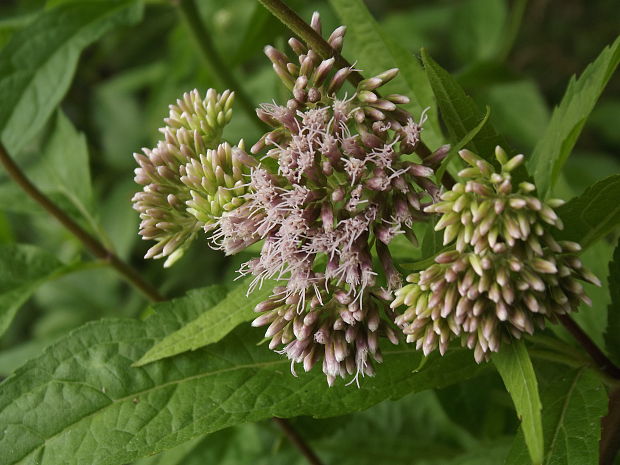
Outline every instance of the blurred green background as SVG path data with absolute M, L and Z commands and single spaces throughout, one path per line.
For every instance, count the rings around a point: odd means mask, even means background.
M 141 24 L 112 32 L 83 53 L 71 88 L 61 107 L 77 129 L 86 135 L 97 215 L 90 226 L 103 229 L 119 255 L 137 268 L 168 297 L 180 296 L 194 287 L 230 282 L 244 256 L 227 259 L 209 248 L 204 238 L 197 240 L 183 260 L 167 271 L 159 263 L 141 259 L 149 245 L 138 239 L 138 214 L 132 210 L 130 200 L 137 187 L 133 181 L 133 152 L 154 145 L 168 105 L 187 90 L 220 86 L 216 78 L 210 75 L 194 42 L 169 1 L 148 1 Z M 373 0 L 366 3 L 384 31 L 413 54 L 424 46 L 441 65 L 452 72 L 481 106 L 491 105 L 491 121 L 517 149 L 529 154 L 547 124 L 554 104 L 559 102 L 572 75 L 581 72 L 619 32 L 620 12 L 617 0 L 534 0 L 528 1 L 487 0 L 437 1 Z M 479 452 L 487 458 L 504 454 L 510 443 L 500 438 L 517 427 L 510 401 L 496 375 L 489 375 L 437 393 L 425 393 L 344 418 L 316 421 L 298 419 L 298 426 L 319 445 L 324 454 L 345 463 L 481 463 Z M 20 313 L 0 342 L 0 376 L 4 376 L 59 336 L 85 322 L 103 317 L 141 316 L 147 303 L 107 268 L 95 267 L 45 284 Z M 256 104 L 285 95 L 261 50 L 267 43 L 283 47 L 290 34 L 256 2 L 249 0 L 203 0 L 201 12 L 217 48 Z M 620 80 L 612 79 L 591 116 L 568 163 L 557 194 L 579 193 L 597 179 L 620 171 Z M 40 210 L 0 173 L 0 244 L 13 241 L 39 244 L 68 262 L 83 251 L 74 238 Z M 293 463 L 295 455 L 268 424 L 263 428 L 249 425 L 195 441 L 186 448 L 206 448 L 217 463 Z M 40 0 L 0 1 L 0 48 L 47 3 Z M 47 140 L 45 132 L 20 155 L 19 163 L 32 178 L 45 187 L 45 163 L 40 154 Z M 297 0 L 286 2 L 307 20 L 315 9 L 321 12 L 325 31 L 340 24 L 329 3 Z M 260 135 L 239 106 L 224 136 L 234 142 L 243 137 L 250 146 Z M 465 391 L 495 393 L 473 405 L 459 406 L 459 415 L 446 413 Z M 421 457 L 412 462 L 411 448 L 416 445 Z M 352 438 L 367 438 L 378 434 L 376 440 L 354 442 Z M 346 40 L 343 55 L 353 62 L 356 58 L 347 54 Z M 169 458 L 156 463 L 181 463 Z M 46 192 L 61 197 L 51 186 Z M 183 463 L 192 463 L 189 452 Z M 234 448 L 213 445 L 237 444 Z

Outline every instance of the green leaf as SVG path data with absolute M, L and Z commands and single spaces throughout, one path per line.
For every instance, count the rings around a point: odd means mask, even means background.
M 202 293 L 211 291 L 194 291 L 182 305 L 194 305 L 202 310 L 194 320 L 190 321 L 181 328 L 165 337 L 144 354 L 135 365 L 141 366 L 163 358 L 170 357 L 188 351 L 192 351 L 219 341 L 241 323 L 251 320 L 256 315 L 253 311 L 256 305 L 270 296 L 272 287 L 268 281 L 262 287 L 247 295 L 248 285 L 253 278 L 248 278 L 226 295 L 222 295 L 219 301 L 205 302 Z M 165 303 L 156 305 L 156 310 L 176 305 L 175 303 Z
M 391 38 L 388 31 L 382 31 L 362 0 L 329 0 L 343 24 L 347 26 L 347 39 L 345 43 L 345 53 L 350 54 L 351 60 L 356 62 L 356 67 L 362 70 L 366 77 L 370 77 L 397 66 L 401 71 L 402 76 L 385 85 L 386 93 L 397 93 L 412 97 L 412 103 L 405 107 L 415 115 L 419 115 L 425 108 L 431 108 L 427 114 L 429 118 L 422 133 L 422 138 L 431 148 L 435 148 L 443 144 L 443 138 L 438 120 L 435 100 L 428 81 L 422 68 L 412 52 L 401 47 L 396 38 Z
M 541 465 L 544 456 L 543 435 L 541 412 L 541 402 L 539 397 L 537 379 L 528 353 L 523 341 L 514 341 L 508 345 L 505 345 L 500 352 L 491 357 L 503 380 L 505 385 L 513 400 L 518 415 L 521 420 L 521 426 L 533 465 Z
M 620 184 L 620 175 L 616 174 L 608 177 L 592 185 L 582 194 L 558 208 L 557 212 L 564 224 L 564 228 L 556 234 L 557 238 L 565 240 L 570 240 L 578 242 L 585 248 L 616 229 L 620 223 Z
M 291 375 L 289 360 L 258 345 L 264 331 L 246 326 L 238 329 L 217 344 L 137 368 L 131 366 L 152 343 L 199 316 L 198 305 L 184 305 L 190 297 L 178 300 L 145 321 L 127 319 L 105 320 L 90 323 L 74 331 L 21 368 L 0 386 L 0 447 L 3 465 L 34 463 L 41 465 L 118 465 L 169 448 L 198 436 L 234 425 L 277 416 L 288 417 L 303 415 L 327 417 L 365 409 L 385 399 L 401 397 L 408 393 L 447 385 L 476 375 L 486 368 L 474 363 L 470 351 L 459 349 L 450 351 L 443 357 L 436 356 L 422 371 L 411 373 L 422 357 L 413 347 L 384 347 L 384 364 L 378 365 L 376 377 L 363 379 L 359 389 L 340 382 L 330 389 L 319 367 L 307 374 Z M 214 288 L 211 297 L 214 301 L 220 296 L 221 288 Z
M 44 156 L 50 181 L 54 188 L 64 195 L 75 207 L 86 214 L 93 209 L 93 197 L 89 164 L 89 159 L 87 143 L 84 134 L 78 132 L 63 112 L 59 111 L 57 114 L 52 134 L 46 146 Z
M 407 396 L 397 401 L 385 401 L 362 412 L 356 412 L 346 416 L 326 419 L 295 418 L 292 422 L 293 426 L 326 464 L 353 465 L 375 465 L 379 464 L 400 465 L 453 465 L 452 458 L 481 449 L 478 441 L 465 431 L 452 423 L 437 400 L 434 392 L 426 391 Z M 138 461 L 133 465 L 200 465 L 207 464 L 230 465 L 248 464 L 257 465 L 307 465 L 306 459 L 299 453 L 273 424 L 265 423 L 239 425 L 210 435 L 199 441 L 192 440 L 169 451 Z M 503 458 L 511 443 L 503 442 Z M 476 465 L 486 464 L 495 465 L 500 462 L 480 461 Z
M 607 412 L 607 394 L 601 379 L 593 372 L 585 368 L 569 370 L 565 367 L 546 363 L 538 371 L 543 412 L 543 424 L 546 454 L 542 465 L 599 464 L 600 419 Z M 523 465 L 526 458 L 523 435 L 518 433 L 505 465 Z
M 550 122 L 543 137 L 538 143 L 528 161 L 528 167 L 534 178 L 540 195 L 544 197 L 548 195 L 553 187 L 564 164 L 575 144 L 587 119 L 603 90 L 620 62 L 620 37 L 610 46 L 606 47 L 595 61 L 589 65 L 578 79 L 572 78 L 564 96 L 558 107 L 554 111 Z
M 485 114 L 482 120 L 478 124 L 478 125 L 471 130 L 455 145 L 451 147 L 450 152 L 446 158 L 442 161 L 441 165 L 437 171 L 436 176 L 437 180 L 441 180 L 448 167 L 448 166 L 459 150 L 460 150 L 470 142 L 482 129 L 487 122 L 489 118 L 491 112 L 491 108 L 487 105 Z
M 612 357 L 616 363 L 620 363 L 620 240 L 614 251 L 612 260 L 609 265 L 608 287 L 611 297 L 611 302 L 608 308 L 608 323 L 605 335 L 605 341 L 606 347 Z
M 11 153 L 17 153 L 43 126 L 68 89 L 81 51 L 112 28 L 122 25 L 135 23 L 140 19 L 142 10 L 141 3 L 129 0 L 107 0 L 65 4 L 41 13 L 24 28 L 15 33 L 0 54 L 0 131 L 0 139 Z
M 249 424 L 218 431 L 205 437 L 200 437 L 184 443 L 172 449 L 151 457 L 144 458 L 134 462 L 134 465 L 199 465 L 210 464 L 227 465 L 256 462 L 247 459 L 259 459 L 263 451 L 260 442 L 255 438 L 258 426 L 253 424 Z
M 54 196 L 55 201 L 60 202 L 61 206 L 67 206 L 66 211 L 77 219 L 84 221 L 89 230 L 102 237 L 100 228 L 93 215 L 94 209 L 94 202 L 90 175 L 88 147 L 84 134 L 78 132 L 63 112 L 59 111 L 56 115 L 52 132 L 46 144 L 42 164 L 42 178 L 36 185 L 47 194 Z
M 39 285 L 62 270 L 64 266 L 58 259 L 45 251 L 34 246 L 13 244 L 9 245 L 0 245 L 0 336 L 6 331 L 21 305 L 32 295 Z
M 453 77 L 430 57 L 423 48 L 422 53 L 422 60 L 430 83 L 437 100 L 442 117 L 448 131 L 450 142 L 455 144 L 462 140 L 466 140 L 467 136 L 479 126 L 485 117 L 471 97 L 467 95 L 463 89 Z M 502 136 L 498 135 L 492 126 L 488 123 L 481 127 L 480 131 L 465 146 L 486 160 L 498 167 L 498 163 L 494 155 L 496 145 L 502 146 L 509 154 L 513 154 L 507 142 Z M 522 178 L 528 177 L 524 168 L 518 168 L 515 172 L 515 176 Z
M 14 16 L 0 19 L 0 50 L 8 42 L 10 38 L 15 32 L 29 23 L 35 16 L 31 14 L 26 14 L 24 15 Z

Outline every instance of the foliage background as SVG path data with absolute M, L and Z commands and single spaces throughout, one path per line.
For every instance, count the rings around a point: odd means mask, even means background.
M 33 141 L 28 141 L 16 158 L 27 174 L 89 230 L 97 232 L 167 297 L 178 297 L 195 288 L 231 282 L 243 257 L 227 259 L 199 239 L 172 270 L 162 270 L 161 263 L 142 260 L 148 246 L 137 238 L 138 219 L 129 202 L 135 190 L 132 152 L 154 145 L 168 105 L 186 90 L 222 86 L 207 70 L 198 49 L 170 3 L 150 0 L 139 23 L 111 30 L 82 53 L 76 74 L 58 112 Z M 552 107 L 560 101 L 570 77 L 582 71 L 616 36 L 620 18 L 615 1 L 539 0 L 386 1 L 374 0 L 366 3 L 384 32 L 414 54 L 424 46 L 439 63 L 450 71 L 482 107 L 491 106 L 491 122 L 519 150 L 530 154 L 548 123 Z M 297 418 L 295 424 L 328 464 L 498 464 L 508 455 L 518 424 L 510 397 L 496 372 L 487 369 L 479 377 L 446 388 L 409 395 L 397 401 L 384 402 L 366 411 L 328 419 Z M 5 377 L 52 342 L 86 322 L 104 317 L 143 317 L 147 302 L 107 267 L 77 265 L 38 287 L 0 339 L 0 376 Z M 215 45 L 256 103 L 268 101 L 283 92 L 261 50 L 268 43 L 282 46 L 290 34 L 256 2 L 249 0 L 211 0 L 201 2 L 201 13 L 212 34 Z M 289 464 L 305 462 L 269 421 L 230 428 L 193 440 L 162 455 L 139 460 L 138 464 L 216 463 Z M 555 189 L 556 194 L 569 199 L 603 177 L 620 172 L 620 80 L 612 79 L 587 123 Z M 56 270 L 53 256 L 64 263 L 76 263 L 85 253 L 79 243 L 28 199 L 0 171 L 0 244 L 28 243 L 50 251 L 49 270 Z M 41 10 L 66 1 L 21 0 L 0 3 L 0 48 Z M 579 315 L 579 320 L 592 338 L 602 345 L 610 294 L 604 289 L 592 291 L 595 311 Z M 605 282 L 614 241 L 604 239 L 585 254 L 585 262 Z M 288 2 L 304 19 L 319 9 L 326 30 L 341 23 L 329 2 Z M 238 106 L 225 135 L 231 142 L 243 138 L 251 144 L 260 135 Z M 20 273 L 10 267 L 9 257 L 0 271 L 0 298 L 19 299 L 8 291 L 22 289 L 26 299 L 30 291 L 11 279 Z M 553 375 L 558 369 L 556 365 L 537 364 L 536 369 Z M 345 44 L 344 56 L 355 60 Z

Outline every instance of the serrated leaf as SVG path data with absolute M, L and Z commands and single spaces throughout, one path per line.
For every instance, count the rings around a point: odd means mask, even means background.
M 419 115 L 425 108 L 431 108 L 427 114 L 429 118 L 422 133 L 422 138 L 431 148 L 435 148 L 443 144 L 443 137 L 438 120 L 435 100 L 428 81 L 422 68 L 412 52 L 404 49 L 397 41 L 389 35 L 389 31 L 383 31 L 372 16 L 362 0 L 329 0 L 343 24 L 347 25 L 347 38 L 345 42 L 346 52 L 350 54 L 350 59 L 356 63 L 356 67 L 363 70 L 365 77 L 371 77 L 388 69 L 396 67 L 400 69 L 401 75 L 385 86 L 387 93 L 399 93 L 411 97 L 412 101 L 406 108 L 415 115 Z
M 401 397 L 407 393 L 443 386 L 474 376 L 486 367 L 474 364 L 470 351 L 458 349 L 436 358 L 418 373 L 410 372 L 421 360 L 421 354 L 412 347 L 384 347 L 384 364 L 378 365 L 376 377 L 363 379 L 359 389 L 340 382 L 330 389 L 320 369 L 294 377 L 290 372 L 290 363 L 286 358 L 256 345 L 262 336 L 262 330 L 245 326 L 236 330 L 218 343 L 197 351 L 185 353 L 138 368 L 130 367 L 152 343 L 199 316 L 195 305 L 183 305 L 179 298 L 174 309 L 166 308 L 144 321 L 125 319 L 96 321 L 79 328 L 46 350 L 44 354 L 26 364 L 0 386 L 0 445 L 2 465 L 36 463 L 40 465 L 117 465 L 169 448 L 198 436 L 238 424 L 276 416 L 285 417 L 304 415 L 327 417 L 365 409 L 385 399 Z
M 467 136 L 479 126 L 486 116 L 479 108 L 472 98 L 466 94 L 464 90 L 456 80 L 430 57 L 423 48 L 422 53 L 422 61 L 431 86 L 436 97 L 443 121 L 446 125 L 451 143 L 455 144 L 462 140 L 466 140 Z M 515 154 L 511 149 L 504 137 L 498 135 L 492 125 L 488 123 L 482 126 L 480 130 L 465 146 L 495 166 L 499 166 L 495 156 L 495 147 L 500 145 L 511 155 Z M 513 174 L 522 180 L 527 177 L 526 169 L 520 167 Z
M 10 153 L 17 153 L 43 126 L 68 89 L 81 51 L 109 30 L 117 26 L 134 23 L 140 19 L 142 10 L 141 3 L 129 0 L 101 0 L 62 5 L 41 13 L 24 28 L 14 33 L 0 54 L 0 131 L 0 138 Z
M 529 452 L 531 460 L 534 465 L 541 465 L 544 455 L 544 448 L 541 412 L 541 404 L 538 389 L 538 385 L 535 372 L 524 342 L 520 340 L 504 346 L 501 351 L 493 355 L 492 359 L 503 380 L 505 385 L 513 400 L 518 415 L 521 420 L 521 426 Z
M 487 105 L 483 119 L 478 123 L 478 125 L 471 130 L 455 145 L 451 148 L 449 153 L 447 157 L 442 161 L 440 166 L 436 172 L 436 178 L 439 180 L 443 179 L 443 176 L 447 169 L 449 164 L 459 151 L 471 141 L 481 130 L 487 122 L 491 112 L 491 108 Z
M 605 335 L 605 344 L 608 351 L 616 363 L 620 363 L 620 240 L 614 251 L 612 259 L 609 264 L 608 288 L 611 298 L 611 302 L 608 308 L 608 323 Z
M 538 372 L 540 383 L 540 391 L 543 408 L 543 424 L 546 454 L 542 465 L 596 465 L 599 461 L 600 420 L 607 410 L 607 397 L 605 388 L 600 378 L 594 373 L 586 368 L 568 370 L 563 366 L 544 364 Z M 516 438 L 506 461 L 506 465 L 523 465 L 526 456 L 523 436 L 520 432 Z
M 612 45 L 605 48 L 594 62 L 590 64 L 578 79 L 572 78 L 564 96 L 558 107 L 554 111 L 550 122 L 543 137 L 538 143 L 528 161 L 528 167 L 533 176 L 541 197 L 547 196 L 555 183 L 564 164 L 574 146 L 589 115 L 620 61 L 620 37 Z
M 620 185 L 620 175 L 612 175 L 592 185 L 582 194 L 558 208 L 557 212 L 564 224 L 563 230 L 557 232 L 556 236 L 560 239 L 576 241 L 586 248 L 604 236 L 617 228 L 620 224 Z
M 197 317 L 173 333 L 166 336 L 147 352 L 136 362 L 136 366 L 141 366 L 163 358 L 170 357 L 188 351 L 192 351 L 219 341 L 241 323 L 251 320 L 256 314 L 252 311 L 256 305 L 270 296 L 272 287 L 269 282 L 248 295 L 247 288 L 252 279 L 248 278 L 226 295 L 222 295 L 218 302 L 212 302 L 208 304 L 202 300 L 200 293 L 194 293 L 189 296 L 202 311 Z M 174 304 L 158 304 L 156 308 L 165 307 Z
M 95 232 L 101 235 L 99 227 L 93 215 L 94 205 L 90 172 L 88 147 L 84 134 L 77 131 L 71 122 L 61 110 L 56 114 L 51 135 L 46 144 L 41 167 L 44 175 L 36 185 L 48 195 L 53 195 L 57 201 L 61 198 L 60 205 L 70 205 L 67 211 L 79 220 L 83 221 L 91 232 Z
M 62 270 L 64 266 L 57 258 L 43 250 L 33 246 L 20 244 L 12 244 L 10 245 L 0 245 L 0 336 L 6 331 L 18 310 L 34 292 L 40 284 Z

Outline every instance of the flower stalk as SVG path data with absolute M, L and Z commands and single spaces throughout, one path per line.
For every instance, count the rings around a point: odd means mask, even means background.
M 111 250 L 105 247 L 102 243 L 83 228 L 61 209 L 47 196 L 36 187 L 25 175 L 7 152 L 5 147 L 0 143 L 0 162 L 4 167 L 7 173 L 22 189 L 28 195 L 64 226 L 70 232 L 97 258 L 108 264 L 121 275 L 123 279 L 142 293 L 150 301 L 157 302 L 165 300 L 158 290 L 143 279 L 139 272 L 122 260 Z

